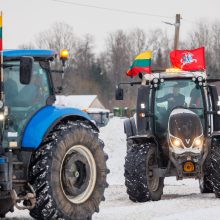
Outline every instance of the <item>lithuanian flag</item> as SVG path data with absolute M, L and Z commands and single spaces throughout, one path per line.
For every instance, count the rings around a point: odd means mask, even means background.
M 130 69 L 126 72 L 127 76 L 134 77 L 138 75 L 140 73 L 145 73 L 150 74 L 151 72 L 151 65 L 152 51 L 146 51 L 136 56 L 136 57 L 134 61 L 130 67 Z
M 2 12 L 0 12 L 0 51 L 3 50 L 3 46 L 2 37 Z

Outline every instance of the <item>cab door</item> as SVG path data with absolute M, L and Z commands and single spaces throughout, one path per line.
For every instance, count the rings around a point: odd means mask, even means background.
M 208 85 L 208 89 L 210 101 L 212 106 L 212 111 L 216 112 L 220 109 L 219 108 L 217 104 L 219 99 L 218 97 L 218 94 L 217 89 L 215 85 Z M 216 114 L 212 114 L 212 118 L 213 118 L 211 126 L 213 129 L 213 131 L 220 131 L 220 115 Z

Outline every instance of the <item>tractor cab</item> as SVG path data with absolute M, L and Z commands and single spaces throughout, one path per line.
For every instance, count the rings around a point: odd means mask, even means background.
M 4 66 L 3 64 L 4 72 L 3 82 L 4 86 L 4 106 L 6 106 L 8 110 L 8 120 L 9 120 L 7 132 L 5 132 L 3 140 L 3 146 L 8 148 L 7 144 L 11 142 L 16 143 L 14 142 L 20 143 L 20 138 L 25 126 L 32 116 L 39 110 L 48 104 L 52 104 L 55 99 L 52 81 L 50 73 L 50 61 L 54 60 L 56 54 L 54 51 L 32 50 L 27 51 L 25 50 L 19 50 L 17 51 L 5 51 L 4 54 Z M 33 63 L 31 65 L 31 69 L 28 74 L 27 72 L 22 75 L 21 71 L 25 72 L 22 68 L 22 57 L 29 57 L 33 59 Z M 13 140 L 9 141 L 8 142 L 8 138 Z M 27 81 L 28 77 L 30 79 Z
M 212 122 L 214 118 L 209 114 L 207 114 L 207 110 L 212 112 L 212 106 L 210 100 L 210 95 L 208 95 L 208 86 L 206 80 L 206 76 L 204 72 L 182 72 L 176 73 L 168 72 L 156 74 L 157 76 L 150 81 L 151 92 L 149 98 L 152 105 L 151 110 L 153 116 L 151 120 L 151 127 L 152 133 L 155 137 L 163 153 L 165 158 L 170 158 L 177 171 L 177 176 L 181 179 L 190 175 L 193 177 L 199 177 L 201 174 L 200 166 L 195 165 L 195 166 L 192 172 L 187 173 L 182 167 L 188 160 L 190 160 L 201 165 L 204 161 L 207 155 L 207 149 L 205 146 L 204 139 L 209 140 L 211 131 L 207 128 L 213 128 Z M 164 165 L 166 166 L 168 160 L 163 160 L 165 161 Z
M 197 73 L 197 78 L 195 78 L 195 75 L 188 73 L 187 77 L 181 76 L 183 77 L 172 77 L 172 79 L 169 75 L 161 73 L 158 79 L 159 83 L 155 83 L 157 78 L 153 79 L 152 83 L 154 88 L 155 97 L 152 101 L 154 104 L 153 108 L 154 112 L 154 125 L 155 135 L 159 138 L 166 137 L 168 129 L 167 125 L 168 125 L 169 116 L 174 109 L 181 108 L 190 110 L 195 113 L 199 117 L 204 129 L 205 121 L 205 117 L 204 112 L 205 106 L 205 100 L 203 100 L 203 93 L 205 92 L 202 85 L 199 85 L 198 77 L 203 77 L 203 73 Z

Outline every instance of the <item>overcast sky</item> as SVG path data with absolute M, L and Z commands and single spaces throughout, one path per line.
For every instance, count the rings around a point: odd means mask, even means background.
M 156 17 L 144 15 L 136 15 L 132 14 L 115 12 L 111 11 L 62 3 L 51 0 L 0 0 L 0 10 L 2 10 L 4 14 L 3 28 L 4 44 L 5 49 L 17 48 L 21 44 L 31 42 L 36 34 L 50 27 L 55 21 L 63 21 L 73 26 L 75 32 L 78 36 L 88 33 L 92 34 L 95 38 L 96 45 L 100 50 L 104 45 L 104 41 L 106 38 L 107 33 L 117 29 L 129 30 L 135 27 L 141 28 L 147 31 L 153 28 L 158 27 L 165 29 L 172 34 L 174 30 L 173 26 L 163 24 L 162 21 L 174 22 L 175 16 L 176 13 L 180 13 L 183 19 L 181 25 L 181 37 L 184 38 L 197 20 L 200 19 L 206 19 L 212 21 L 216 19 L 220 20 L 220 0 L 133 0 L 63 0 L 63 1 L 90 5 L 108 8 L 112 8 L 158 15 L 166 17 Z

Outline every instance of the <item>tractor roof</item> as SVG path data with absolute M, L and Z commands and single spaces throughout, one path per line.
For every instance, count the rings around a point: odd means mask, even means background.
M 4 59 L 8 60 L 9 59 L 19 59 L 19 57 L 26 56 L 31 56 L 37 59 L 45 59 L 50 60 L 54 59 L 54 58 L 57 54 L 57 52 L 52 50 L 4 50 L 3 53 Z
M 172 79 L 191 78 L 201 76 L 204 78 L 206 78 L 207 77 L 205 72 L 199 71 L 193 72 L 185 71 L 182 71 L 178 72 L 165 72 L 155 73 L 155 72 L 149 75 L 147 74 L 145 75 L 148 80 L 149 80 L 148 76 L 149 77 L 150 76 L 150 80 L 154 79 L 152 78 L 157 78 Z

